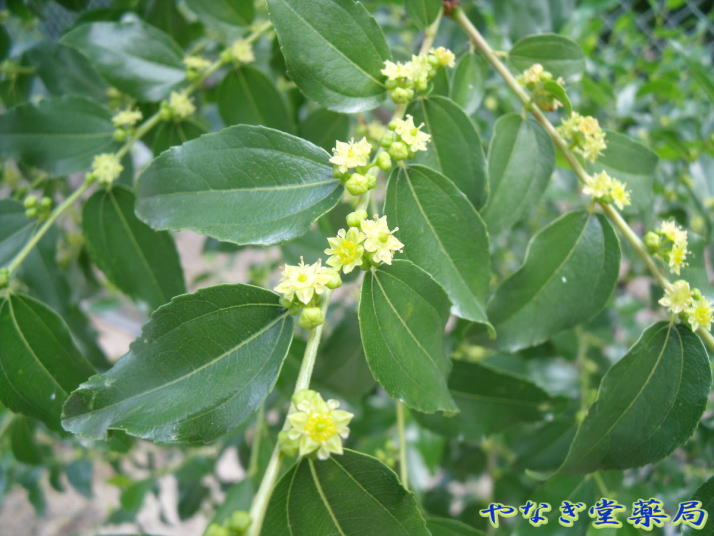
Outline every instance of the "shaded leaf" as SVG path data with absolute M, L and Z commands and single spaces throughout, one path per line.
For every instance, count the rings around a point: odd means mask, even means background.
M 442 9 L 442 4 L 441 0 L 404 0 L 406 11 L 409 17 L 418 28 L 424 28 L 432 23 L 439 14 Z
M 299 130 L 300 136 L 312 142 L 326 150 L 330 151 L 335 145 L 336 140 L 346 140 L 349 133 L 350 123 L 349 115 L 334 112 L 322 108 L 318 108 L 307 115 L 307 116 L 299 125 Z
M 460 106 L 464 110 L 466 114 L 471 115 L 476 112 L 483 98 L 485 91 L 485 81 L 488 74 L 488 67 L 482 57 L 474 52 L 466 52 L 459 60 L 454 71 L 451 85 L 450 94 L 451 99 Z
M 541 34 L 526 37 L 518 41 L 509 52 L 508 58 L 512 65 L 519 71 L 525 70 L 535 63 L 540 63 L 546 71 L 550 71 L 555 77 L 561 76 L 566 77 L 581 73 L 585 66 L 584 55 L 579 45 L 572 40 L 563 36 L 555 34 Z

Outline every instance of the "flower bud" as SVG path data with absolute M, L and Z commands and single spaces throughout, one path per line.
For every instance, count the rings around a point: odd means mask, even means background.
M 229 519 L 227 524 L 228 528 L 238 532 L 238 534 L 243 534 L 247 530 L 251 523 L 251 518 L 248 512 L 242 511 L 235 511 Z
M 367 178 L 367 184 L 368 190 L 370 190 L 374 189 L 377 183 L 377 178 L 376 173 L 372 173 L 368 172 L 366 176 Z M 374 167 L 369 170 L 370 171 L 375 170 L 378 168 Z
M 33 207 L 25 210 L 25 216 L 29 218 L 33 218 L 37 217 L 38 213 L 37 209 L 34 207 Z
M 395 103 L 403 104 L 408 102 L 412 99 L 414 95 L 414 90 L 410 89 L 398 87 L 390 91 L 390 95 L 392 99 Z
M 346 220 L 347 224 L 351 227 L 355 227 L 359 228 L 362 220 L 367 219 L 368 215 L 366 210 L 357 210 L 352 212 L 347 215 Z
M 290 457 L 295 457 L 298 453 L 299 447 L 297 439 L 290 439 L 287 429 L 279 432 L 278 437 L 278 444 L 281 451 L 285 456 Z
M 385 151 L 380 151 L 376 157 L 376 163 L 379 168 L 384 171 L 389 171 L 392 166 L 391 158 L 389 154 Z
M 345 178 L 348 173 L 348 168 L 344 166 L 333 166 L 333 170 L 332 173 L 333 177 L 340 179 L 341 179 Z
M 336 270 L 331 270 L 325 274 L 329 276 L 329 280 L 326 283 L 326 287 L 330 289 L 336 289 L 342 285 L 342 281 L 338 271 Z
M 23 204 L 26 209 L 32 208 L 36 206 L 37 202 L 37 197 L 34 195 L 28 195 L 24 200 Z
M 660 235 L 653 231 L 650 231 L 645 234 L 644 240 L 645 244 L 650 252 L 650 253 L 654 253 L 658 252 L 661 246 L 661 239 Z
M 324 322 L 324 315 L 320 307 L 307 307 L 303 309 L 303 310 L 299 318 L 299 325 L 304 328 L 308 329 L 312 329 L 320 325 Z
M 349 193 L 356 196 L 361 195 L 367 192 L 369 188 L 368 187 L 369 182 L 367 177 L 361 174 L 357 173 L 353 173 L 350 177 L 345 183 L 345 186 Z
M 126 130 L 119 128 L 114 131 L 113 136 L 114 139 L 119 142 L 123 142 L 126 138 L 127 134 Z
M 48 197 L 45 196 L 41 198 L 40 203 L 40 208 L 45 209 L 49 209 L 52 205 L 52 200 Z
M 0 268 L 0 289 L 4 288 L 8 285 L 10 277 L 9 270 L 6 268 Z
M 397 133 L 389 131 L 384 134 L 380 141 L 380 143 L 383 147 L 388 148 L 398 139 Z
M 389 151 L 390 156 L 396 160 L 402 160 L 406 159 L 409 155 L 409 150 L 405 143 L 399 141 L 394 143 L 390 146 Z

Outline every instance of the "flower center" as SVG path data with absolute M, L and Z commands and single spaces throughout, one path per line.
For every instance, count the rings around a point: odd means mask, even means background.
M 305 273 L 299 273 L 297 277 L 297 281 L 301 283 L 303 283 L 307 282 L 309 278 L 307 274 Z
M 344 265 L 354 261 L 358 256 L 358 246 L 355 242 L 349 241 L 344 241 L 336 252 L 339 262 Z
M 381 243 L 386 244 L 389 238 L 390 234 L 391 233 L 385 232 L 379 233 L 378 238 L 378 239 Z
M 308 418 L 305 427 L 305 431 L 309 437 L 318 442 L 325 442 L 338 433 L 333 417 L 330 413 L 311 412 Z

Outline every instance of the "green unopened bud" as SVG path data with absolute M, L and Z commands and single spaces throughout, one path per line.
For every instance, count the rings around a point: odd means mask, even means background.
M 324 322 L 324 315 L 320 307 L 307 307 L 303 309 L 303 310 L 299 318 L 299 325 L 304 328 L 308 329 L 312 329 L 320 325 Z
M 387 79 L 387 80 L 385 83 L 386 88 L 391 90 L 392 89 L 396 88 L 398 84 L 396 80 L 394 79 Z
M 415 89 L 418 91 L 425 91 L 428 87 L 429 79 L 426 77 L 420 77 L 415 83 Z
M 391 156 L 385 151 L 380 151 L 376 157 L 376 161 L 377 165 L 381 170 L 386 171 L 390 170 L 392 166 Z M 395 133 L 390 133 L 393 134 Z
M 377 183 L 377 174 L 375 173 L 371 173 L 372 170 L 377 170 L 377 168 L 375 167 L 369 170 L 366 176 L 367 178 L 367 184 L 368 190 L 370 190 L 374 189 Z
M 347 215 L 346 220 L 347 224 L 351 227 L 355 227 L 359 228 L 363 220 L 367 219 L 368 215 L 366 210 L 357 210 L 352 212 Z
M 290 457 L 294 457 L 298 454 L 299 446 L 297 439 L 291 439 L 288 435 L 288 431 L 284 430 L 279 432 L 278 437 L 278 444 L 281 451 L 285 456 Z
M 35 207 L 37 203 L 37 197 L 34 195 L 28 195 L 24 200 L 23 204 L 26 209 L 29 208 Z
M 220 526 L 216 523 L 212 523 L 206 531 L 205 536 L 231 536 L 231 533 L 228 528 Z
M 397 133 L 389 131 L 390 132 L 386 132 L 380 141 L 380 143 L 383 147 L 388 148 L 398 139 Z M 392 128 L 391 123 L 390 124 L 390 128 Z
M 654 253 L 658 252 L 661 246 L 661 239 L 660 235 L 653 231 L 650 231 L 645 234 L 644 241 L 650 253 Z
M 33 218 L 37 217 L 38 213 L 37 209 L 34 207 L 30 208 L 25 210 L 25 216 L 29 218 Z
M 339 287 L 342 285 L 342 281 L 338 271 L 336 270 L 331 270 L 325 273 L 331 278 L 326 282 L 326 286 L 330 289 L 334 289 Z
M 343 166 L 334 166 L 332 171 L 333 177 L 340 179 L 342 179 L 346 178 L 349 169 Z
M 390 91 L 390 95 L 392 99 L 395 103 L 403 104 L 408 102 L 412 99 L 414 95 L 414 90 L 410 89 L 398 87 Z
M 231 516 L 227 524 L 228 528 L 239 532 L 237 533 L 241 535 L 246 531 L 250 525 L 252 520 L 248 512 L 242 511 L 235 511 Z
M 389 151 L 390 156 L 396 160 L 402 160 L 406 159 L 409 155 L 409 150 L 405 143 L 399 141 L 394 143 L 390 146 Z
M 345 183 L 345 186 L 349 193 L 356 196 L 361 195 L 368 191 L 368 187 L 369 181 L 367 177 L 361 174 L 357 173 L 353 173 L 350 177 Z
M 52 206 L 52 202 L 51 198 L 44 196 L 40 201 L 40 207 L 43 209 L 48 209 Z
M 121 142 L 125 140 L 127 136 L 127 134 L 126 130 L 119 128 L 119 129 L 114 130 L 113 137 L 116 141 Z
M 0 268 L 0 289 L 5 288 L 9 283 L 10 277 L 9 270 L 6 268 Z

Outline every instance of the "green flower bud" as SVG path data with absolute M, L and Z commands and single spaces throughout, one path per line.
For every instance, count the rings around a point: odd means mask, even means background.
M 659 234 L 653 231 L 650 231 L 645 234 L 644 241 L 650 253 L 657 253 L 661 246 L 661 238 Z
M 390 91 L 390 95 L 393 101 L 400 104 L 409 102 L 414 96 L 414 90 L 398 87 Z
M 333 170 L 332 173 L 333 177 L 340 179 L 342 179 L 346 178 L 349 169 L 343 166 L 333 166 Z
M 23 204 L 26 209 L 31 208 L 36 206 L 37 202 L 37 197 L 34 195 L 28 195 L 25 199 L 23 203 Z
M 38 213 L 37 209 L 33 207 L 33 208 L 26 209 L 25 212 L 26 217 L 30 218 L 34 218 L 37 217 Z
M 368 181 L 367 184 L 368 190 L 370 190 L 374 189 L 377 183 L 377 178 L 376 174 L 372 173 L 368 173 L 366 176 Z M 378 169 L 376 168 L 370 168 L 373 169 Z
M 380 151 L 376 157 L 376 163 L 379 168 L 384 171 L 389 171 L 392 166 L 391 158 L 389 154 L 385 151 Z
M 408 158 L 409 154 L 409 150 L 405 143 L 399 141 L 392 144 L 389 149 L 389 153 L 391 157 L 398 161 Z
M 368 178 L 361 174 L 357 173 L 353 173 L 350 177 L 345 183 L 345 186 L 349 193 L 356 196 L 361 195 L 368 191 Z
M 6 268 L 0 268 L 0 289 L 6 287 L 9 283 L 10 277 L 9 270 Z
M 416 82 L 415 84 L 415 88 L 416 90 L 422 92 L 427 90 L 429 81 L 428 78 L 424 77 L 420 77 Z
M 342 285 L 342 281 L 338 271 L 336 270 L 332 270 L 328 273 L 330 278 L 326 285 L 329 289 L 334 289 L 339 287 Z
M 391 144 L 398 140 L 398 135 L 394 132 L 386 132 L 380 141 L 380 143 L 383 147 L 388 148 L 392 145 Z
M 397 87 L 397 81 L 393 79 L 388 79 L 385 84 L 386 88 L 391 90 Z
M 238 534 L 243 534 L 247 530 L 250 525 L 252 521 L 250 516 L 248 512 L 242 511 L 235 511 L 231 516 L 227 524 L 228 528 L 238 532 Z
M 205 536 L 231 536 L 229 529 L 221 526 L 215 523 L 213 523 L 207 528 Z
M 52 200 L 48 197 L 44 196 L 40 201 L 40 207 L 44 209 L 49 209 L 52 205 Z
M 303 309 L 303 310 L 299 318 L 299 325 L 304 328 L 308 329 L 312 329 L 320 325 L 324 322 L 324 316 L 320 307 L 307 307 Z
M 125 140 L 127 136 L 127 132 L 123 129 L 119 128 L 114 131 L 113 136 L 114 139 L 119 142 L 125 141 Z
M 347 224 L 351 227 L 360 227 L 362 220 L 367 219 L 368 215 L 366 210 L 358 210 L 353 212 L 352 212 L 347 215 L 346 220 Z
M 298 440 L 290 439 L 286 430 L 284 430 L 279 432 L 278 437 L 278 444 L 281 451 L 285 456 L 290 457 L 295 457 L 297 454 L 299 449 Z

